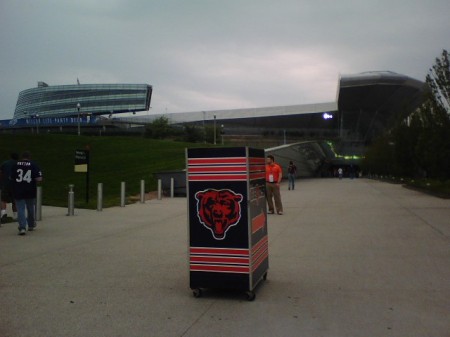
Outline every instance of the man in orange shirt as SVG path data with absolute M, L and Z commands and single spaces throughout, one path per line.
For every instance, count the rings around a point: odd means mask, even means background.
M 276 208 L 277 214 L 282 215 L 283 213 L 283 208 L 281 200 L 280 189 L 280 185 L 282 177 L 282 170 L 280 166 L 274 162 L 274 155 L 268 155 L 266 159 L 266 194 L 269 211 L 270 215 L 274 213 L 274 204 L 272 199 L 274 199 Z

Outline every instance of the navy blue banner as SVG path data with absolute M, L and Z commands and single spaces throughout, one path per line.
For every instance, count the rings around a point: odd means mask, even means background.
M 80 116 L 80 119 L 76 116 L 69 117 L 42 117 L 18 119 L 0 120 L 1 127 L 5 128 L 24 127 L 47 126 L 55 126 L 74 125 L 78 125 L 79 122 L 82 125 L 92 125 L 97 123 L 98 118 L 94 116 Z

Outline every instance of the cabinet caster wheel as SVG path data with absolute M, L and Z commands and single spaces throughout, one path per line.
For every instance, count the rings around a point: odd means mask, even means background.
M 247 291 L 246 293 L 246 297 L 248 301 L 252 301 L 255 300 L 256 296 L 254 292 L 252 291 Z
M 197 288 L 193 289 L 193 296 L 196 298 L 198 298 L 202 296 L 202 290 L 200 288 Z

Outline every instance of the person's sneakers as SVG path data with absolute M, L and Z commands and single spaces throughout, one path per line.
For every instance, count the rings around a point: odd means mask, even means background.
M 6 213 L 2 215 L 1 218 L 1 223 L 6 223 L 7 221 L 7 214 Z
M 281 211 L 276 212 L 279 214 L 277 215 L 282 215 L 284 213 Z
M 28 229 L 28 231 L 34 231 L 36 227 L 37 226 L 31 226 L 33 227 L 29 226 Z
M 24 229 L 20 229 L 19 231 L 19 235 L 23 236 L 24 235 L 26 234 L 26 230 Z
M 274 214 L 274 211 L 273 210 L 269 210 L 268 213 L 270 214 Z

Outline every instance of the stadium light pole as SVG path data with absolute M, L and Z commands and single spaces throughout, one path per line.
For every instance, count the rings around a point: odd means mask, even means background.
M 77 106 L 78 116 L 78 136 L 80 136 L 80 111 L 81 105 L 82 104 L 78 103 L 77 104 L 76 108 Z

